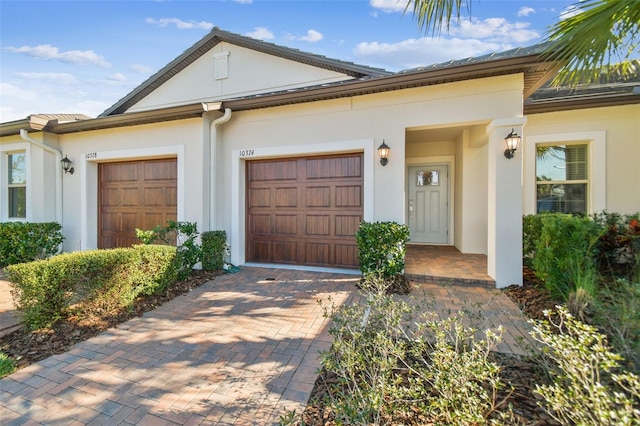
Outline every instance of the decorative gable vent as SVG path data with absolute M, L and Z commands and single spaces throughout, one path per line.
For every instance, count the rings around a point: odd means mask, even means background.
M 228 66 L 229 51 L 214 54 L 214 77 L 216 80 L 228 78 Z

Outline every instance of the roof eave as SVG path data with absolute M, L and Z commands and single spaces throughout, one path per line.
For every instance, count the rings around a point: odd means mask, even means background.
M 608 95 L 604 96 L 560 99 L 554 99 L 542 101 L 525 102 L 524 107 L 524 114 L 528 115 L 553 112 L 595 108 L 628 105 L 640 103 L 640 94 L 625 94 L 623 95 Z

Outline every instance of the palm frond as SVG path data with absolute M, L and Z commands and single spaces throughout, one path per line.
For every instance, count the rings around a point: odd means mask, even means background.
M 405 9 L 405 14 L 411 7 L 413 10 L 413 15 L 419 27 L 426 34 L 430 32 L 432 36 L 441 33 L 443 24 L 448 32 L 453 17 L 458 22 L 464 8 L 470 16 L 471 4 L 469 0 L 410 0 Z
M 586 0 L 574 4 L 576 14 L 560 21 L 549 29 L 548 38 L 551 42 L 545 55 L 547 59 L 562 62 L 564 66 L 553 81 L 554 85 L 575 86 L 600 81 L 603 73 L 607 74 L 613 70 L 624 75 L 634 72 L 633 63 L 629 59 L 639 53 L 640 17 L 640 0 Z M 616 68 L 610 66 L 613 61 L 622 63 Z

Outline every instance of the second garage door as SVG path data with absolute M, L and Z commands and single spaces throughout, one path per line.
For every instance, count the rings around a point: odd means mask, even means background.
M 329 267 L 358 268 L 358 262 L 355 236 L 363 215 L 363 154 L 358 154 L 251 161 L 247 165 L 247 244 L 246 255 L 247 261 Z

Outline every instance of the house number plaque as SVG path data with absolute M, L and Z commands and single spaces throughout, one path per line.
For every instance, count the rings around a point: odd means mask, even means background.
M 250 157 L 254 156 L 255 150 L 253 149 L 242 149 L 244 150 L 240 150 L 240 156 L 241 158 L 246 157 Z

